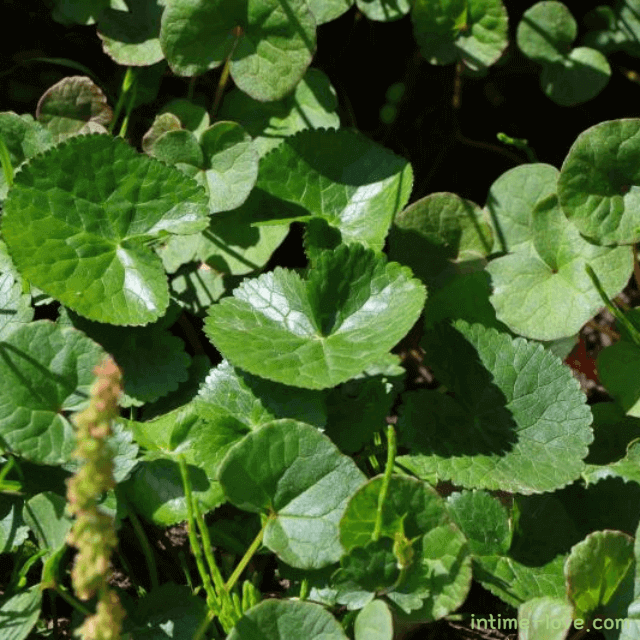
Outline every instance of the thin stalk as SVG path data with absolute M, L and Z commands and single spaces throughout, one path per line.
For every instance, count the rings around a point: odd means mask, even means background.
M 205 558 L 206 558 L 210 573 L 213 578 L 215 588 L 219 595 L 223 589 L 224 591 L 224 581 L 221 574 L 214 557 L 209 532 L 203 517 L 201 514 L 197 501 L 194 501 L 193 507 L 194 507 L 195 516 L 203 543 Z
M 630 337 L 636 345 L 640 346 L 640 332 L 626 315 L 621 312 L 611 301 L 604 290 L 597 276 L 591 266 L 587 264 L 585 268 L 594 286 L 598 292 L 606 307 L 610 312 L 627 330 Z
M 137 84 L 135 81 L 137 77 L 134 72 L 133 78 L 133 82 L 132 86 L 129 90 L 129 93 L 125 115 L 123 119 L 119 134 L 119 138 L 124 138 L 127 130 L 131 113 L 133 109 L 136 95 L 137 91 Z
M 197 537 L 193 506 L 194 501 L 186 461 L 182 454 L 178 458 L 186 500 L 188 516 L 188 534 L 192 552 L 195 558 L 197 567 L 207 595 L 207 602 L 210 608 L 217 611 L 217 606 L 218 600 L 210 577 L 206 569 L 203 556 L 202 548 Z
M 153 590 L 159 588 L 159 582 L 157 568 L 153 551 L 138 517 L 127 502 L 125 497 L 117 486 L 116 491 L 118 500 L 123 502 L 126 506 L 127 512 L 137 538 L 140 544 L 147 566 Z
M 228 79 L 230 70 L 230 57 L 229 55 L 225 61 L 224 65 L 217 87 L 211 112 L 211 119 L 213 120 L 220 104 Z
M 60 585 L 55 585 L 54 589 L 58 595 L 62 598 L 71 606 L 80 613 L 85 616 L 93 615 L 93 612 L 89 609 L 79 600 Z
M 307 579 L 306 577 L 302 579 L 300 589 L 299 600 L 304 602 L 307 598 L 309 593 L 309 586 L 308 577 Z
M 108 129 L 109 133 L 113 133 L 113 130 L 122 110 L 130 87 L 133 81 L 133 67 L 128 67 L 123 79 L 119 96 L 113 113 L 113 117 Z
M 388 492 L 396 456 L 397 448 L 396 436 L 394 428 L 388 424 L 386 433 L 387 437 L 387 460 L 381 488 L 378 500 L 376 519 L 372 536 L 372 541 L 377 541 L 380 536 L 382 525 L 382 514 L 383 508 Z
M 253 556 L 259 548 L 262 542 L 264 531 L 270 519 L 267 519 L 259 532 L 234 570 L 227 582 L 224 588 L 228 591 L 231 590 Z

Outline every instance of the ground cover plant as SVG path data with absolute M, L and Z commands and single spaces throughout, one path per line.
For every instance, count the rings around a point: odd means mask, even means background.
M 99 42 L 105 62 L 32 51 L 0 73 L 7 94 L 0 124 L 0 639 L 81 637 L 87 639 L 388 640 L 403 638 L 640 639 L 640 314 L 640 266 L 640 123 L 634 103 L 611 98 L 638 95 L 640 4 L 634 0 L 574 7 L 555 1 L 508 3 L 497 0 L 307 0 L 50 0 L 30 16 L 90 47 Z M 379 85 L 373 123 L 334 70 L 365 50 L 366 40 L 387 32 L 399 38 L 406 71 Z M 538 100 L 537 128 L 499 112 L 509 130 L 482 119 L 480 93 L 496 111 L 508 90 Z M 33 101 L 21 77 L 36 66 L 58 70 Z M 490 129 L 491 140 L 464 135 L 468 104 L 474 121 Z M 469 154 L 475 171 L 458 185 L 451 177 Z M 552 137 L 545 113 L 571 124 Z M 428 104 L 416 78 L 428 77 L 436 91 Z M 44 70 L 33 85 L 51 78 Z

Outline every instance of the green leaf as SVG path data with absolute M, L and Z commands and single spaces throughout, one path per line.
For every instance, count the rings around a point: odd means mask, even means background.
M 13 260 L 23 277 L 73 310 L 90 319 L 120 325 L 142 325 L 159 318 L 170 302 L 168 288 L 161 261 L 143 244 L 167 233 L 187 234 L 202 230 L 207 224 L 206 196 L 198 186 L 179 171 L 138 153 L 121 140 L 103 136 L 81 136 L 72 139 L 33 159 L 17 174 L 3 213 L 1 231 Z
M 0 553 L 9 553 L 25 542 L 29 535 L 29 528 L 25 523 L 22 517 L 22 508 L 24 503 L 23 499 L 17 496 L 10 495 L 3 492 L 0 495 Z M 7 458 L 0 458 L 5 465 Z
M 31 305 L 31 296 L 23 293 L 23 286 L 20 276 L 16 271 L 6 250 L 6 245 L 0 239 L 0 310 L 0 340 L 15 328 L 32 320 L 34 315 L 34 310 Z
M 228 362 L 224 361 L 211 371 L 197 393 L 195 407 L 200 411 L 218 408 L 230 414 L 253 430 L 275 419 L 289 418 L 321 428 L 325 427 L 327 419 L 324 394 L 318 391 L 298 389 L 292 395 L 290 387 L 263 379 L 234 368 Z
M 280 420 L 268 424 L 249 434 L 229 451 L 220 467 L 219 480 L 230 502 L 242 509 L 269 515 L 262 542 L 290 566 L 308 569 L 317 569 L 337 561 L 343 553 L 338 534 L 338 524 L 348 500 L 366 478 L 351 459 L 342 455 L 329 439 L 313 427 L 293 420 Z
M 531 225 L 532 244 L 491 262 L 486 268 L 492 278 L 493 292 L 490 300 L 496 311 L 497 318 L 515 332 L 529 338 L 548 341 L 573 335 L 602 307 L 602 300 L 586 270 L 587 263 L 595 270 L 607 294 L 612 297 L 618 294 L 627 283 L 633 267 L 631 254 L 626 247 L 609 248 L 590 243 L 584 239 L 567 219 L 558 205 L 557 197 L 553 195 L 538 201 L 532 212 Z
M 381 429 L 386 423 L 386 418 L 390 413 L 397 396 L 401 389 L 406 373 L 405 369 L 399 365 L 398 356 L 387 354 L 379 362 L 367 368 L 364 373 L 328 391 L 326 398 L 328 417 L 325 432 L 344 453 L 352 454 L 361 450 L 364 445 L 372 440 L 373 433 Z
M 171 279 L 170 286 L 172 298 L 181 306 L 197 317 L 204 317 L 209 307 L 232 289 L 234 285 L 228 282 L 225 275 L 214 271 L 205 264 L 190 263 L 181 267 Z
M 511 534 L 507 511 L 498 500 L 485 491 L 474 491 L 453 492 L 447 499 L 447 506 L 452 517 L 469 541 L 471 553 L 478 556 L 493 555 L 507 555 L 511 542 Z
M 307 3 L 315 19 L 317 26 L 334 20 L 346 13 L 353 4 L 353 0 L 309 0 Z
M 386 603 L 382 600 L 376 599 L 369 603 L 358 613 L 354 625 L 355 640 L 393 640 L 393 622 L 392 615 Z
M 518 608 L 518 625 L 520 640 L 564 640 L 572 626 L 573 618 L 573 607 L 563 599 L 545 597 L 530 599 Z
M 320 605 L 308 602 L 285 600 L 269 599 L 260 603 L 246 612 L 227 636 L 227 640 L 298 640 L 302 638 L 315 638 L 323 640 L 348 640 L 339 622 L 327 611 Z
M 538 202 L 556 193 L 559 172 L 554 166 L 541 163 L 530 163 L 515 167 L 503 173 L 490 187 L 485 207 L 491 217 L 495 231 L 495 240 L 494 251 L 514 252 L 526 245 L 531 239 L 531 234 L 533 210 Z
M 429 285 L 435 285 L 455 273 L 455 268 L 465 269 L 464 263 L 484 262 L 483 258 L 490 253 L 493 243 L 492 232 L 487 215 L 483 213 L 477 205 L 454 194 L 445 192 L 431 194 L 415 202 L 396 215 L 390 239 L 390 257 L 410 267 L 417 277 Z
M 633 590 L 635 569 L 634 542 L 632 537 L 618 531 L 597 531 L 585 537 L 585 540 L 574 546 L 566 563 L 567 594 L 575 610 L 575 616 L 585 619 L 590 618 L 596 613 L 607 617 L 616 618 L 625 616 L 629 605 L 633 599 Z
M 404 542 L 409 549 L 409 561 L 404 565 L 406 573 L 388 590 L 387 597 L 395 603 L 404 614 L 410 614 L 414 620 L 436 620 L 456 609 L 466 598 L 471 582 L 471 558 L 466 538 L 449 517 L 443 500 L 427 484 L 413 478 L 392 475 L 387 496 L 382 506 L 382 519 L 381 536 Z M 379 476 L 365 483 L 350 500 L 340 524 L 340 539 L 347 552 L 368 545 L 373 536 L 383 478 Z M 403 564 L 394 544 L 398 564 Z
M 413 182 L 413 173 L 410 163 L 355 131 L 341 129 L 337 131 L 304 131 L 285 139 L 283 143 L 262 159 L 256 189 L 272 197 L 259 199 L 251 205 L 260 209 L 260 218 L 269 221 L 307 220 L 313 216 L 323 219 L 340 231 L 344 243 L 360 242 L 374 249 L 381 250 L 393 217 L 408 202 Z M 282 209 L 282 200 L 297 206 Z
M 174 336 L 158 322 L 146 327 L 115 327 L 111 325 L 92 322 L 72 314 L 73 325 L 103 347 L 105 351 L 111 354 L 120 368 L 124 371 L 124 394 L 120 399 L 120 407 L 139 406 L 145 403 L 154 401 L 176 390 L 179 384 L 187 379 L 187 370 L 191 359 L 185 352 L 185 346 L 182 340 Z
M 14 171 L 27 159 L 45 150 L 53 144 L 53 137 L 50 131 L 27 114 L 20 116 L 12 112 L 0 112 L 0 135 L 7 149 L 10 161 Z M 5 176 L 4 171 L 0 171 L 0 201 L 6 197 L 9 188 Z
M 577 34 L 577 24 L 569 9 L 563 3 L 551 0 L 536 3 L 524 13 L 517 30 L 517 44 L 521 51 L 529 58 L 541 63 L 561 63 L 569 52 Z
M 54 6 L 52 9 L 52 15 L 53 19 L 65 25 L 74 24 L 80 24 L 87 25 L 94 24 L 96 19 L 109 5 L 109 0 L 54 0 Z
M 555 490 L 575 480 L 584 468 L 583 460 L 593 436 L 590 427 L 592 416 L 577 382 L 558 358 L 538 344 L 519 338 L 514 339 L 491 328 L 457 321 L 451 326 L 441 324 L 425 334 L 423 344 L 426 351 L 425 361 L 433 370 L 438 380 L 448 388 L 452 395 L 427 390 L 407 393 L 398 421 L 398 430 L 403 441 L 412 448 L 413 454 L 399 457 L 398 462 L 423 478 L 435 473 L 439 479 L 451 481 L 462 487 L 493 489 L 529 494 Z
M 3 447 L 32 461 L 42 464 L 59 464 L 66 461 L 75 445 L 74 431 L 69 420 L 69 413 L 83 408 L 87 401 L 89 389 L 93 381 L 93 368 L 105 357 L 102 348 L 78 331 L 71 328 L 60 328 L 48 321 L 36 321 L 19 327 L 5 337 L 0 346 L 0 433 Z
M 37 584 L 32 587 L 0 601 L 0 626 L 3 636 L 3 640 L 24 640 L 30 633 L 41 613 L 42 596 L 41 585 Z
M 471 70 L 479 70 L 494 64 L 502 54 L 508 43 L 508 19 L 506 10 L 500 0 L 447 0 L 436 2 L 429 0 L 416 0 L 412 10 L 412 18 L 415 38 L 419 45 L 423 56 L 432 64 L 451 64 L 460 58 Z
M 383 22 L 393 21 L 398 20 L 408 14 L 411 9 L 412 3 L 408 0 L 356 0 L 356 4 L 358 8 L 368 19 Z
M 252 97 L 260 101 L 278 100 L 291 91 L 304 74 L 316 49 L 315 21 L 304 0 L 288 0 L 284 5 L 274 0 L 243 0 L 236 2 L 229 0 L 170 0 L 161 19 L 160 41 L 169 65 L 176 74 L 186 76 L 200 75 L 219 66 L 229 57 L 230 63 L 230 74 L 237 86 Z
M 580 134 L 570 149 L 563 163 L 558 183 L 558 197 L 564 213 L 583 235 L 600 244 L 611 245 L 636 243 L 640 237 L 640 119 L 622 119 L 599 123 Z
M 50 130 L 53 135 L 53 139 L 57 142 L 79 134 L 91 132 L 106 133 L 106 126 L 112 121 L 113 113 L 102 90 L 89 78 L 85 76 L 74 76 L 64 78 L 46 91 L 39 100 L 36 111 L 36 119 Z
M 149 148 L 148 154 L 168 164 L 186 163 L 202 170 L 204 163 L 204 158 L 202 150 L 195 135 L 191 132 L 185 129 L 179 129 L 177 130 L 170 130 L 161 135 Z
M 157 250 L 168 273 L 174 273 L 179 266 L 194 261 L 200 261 L 198 279 L 206 276 L 200 272 L 210 270 L 209 279 L 225 275 L 243 275 L 261 269 L 269 260 L 276 249 L 283 241 L 289 231 L 289 224 L 262 226 L 253 226 L 251 212 L 243 208 L 238 210 L 223 212 L 211 217 L 208 228 L 201 233 L 188 236 L 173 236 Z M 204 306 L 209 306 L 220 297 L 222 291 L 218 296 L 208 301 Z
M 150 66 L 160 61 L 164 58 L 160 45 L 159 35 L 161 17 L 165 0 L 122 0 L 126 6 L 122 8 L 109 7 L 98 17 L 98 34 L 102 41 L 104 51 L 121 66 Z
M 277 101 L 271 102 L 261 102 L 250 97 L 238 89 L 233 89 L 225 96 L 219 112 L 219 118 L 238 121 L 252 137 L 256 148 L 261 156 L 279 145 L 285 138 L 305 129 L 339 128 L 340 120 L 336 112 L 338 102 L 336 93 L 326 75 L 317 68 L 309 68 L 292 93 Z
M 544 67 L 541 77 L 541 84 L 544 92 L 555 102 L 561 106 L 569 107 L 584 103 L 598 95 L 608 83 L 611 75 L 611 68 L 605 56 L 599 51 L 586 47 L 577 47 L 564 59 L 563 64 L 548 65 Z
M 140 599 L 134 611 L 129 614 L 136 626 L 134 635 L 136 639 L 145 640 L 165 640 L 169 637 L 174 638 L 193 638 L 206 616 L 206 605 L 202 598 L 196 596 L 189 587 L 168 582 L 155 589 Z
M 636 418 L 640 417 L 640 385 L 637 379 L 637 372 L 640 365 L 640 347 L 630 340 L 624 338 L 614 344 L 602 350 L 597 356 L 597 367 L 599 378 L 610 394 L 621 406 L 625 414 Z
M 316 389 L 332 387 L 358 375 L 396 344 L 408 331 L 420 314 L 425 298 L 424 288 L 412 278 L 409 270 L 395 263 L 386 263 L 382 256 L 359 245 L 351 245 L 322 253 L 315 268 L 311 269 L 305 281 L 297 273 L 279 268 L 256 279 L 246 281 L 234 291 L 234 295 L 211 307 L 204 331 L 214 344 L 231 363 L 257 375 L 297 387 Z

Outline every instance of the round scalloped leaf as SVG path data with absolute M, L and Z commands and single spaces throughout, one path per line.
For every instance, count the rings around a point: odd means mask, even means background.
M 580 104 L 592 99 L 602 91 L 609 81 L 611 74 L 611 68 L 605 56 L 597 50 L 585 47 L 579 47 L 572 50 L 561 64 L 548 65 L 544 67 L 541 77 L 541 85 L 545 94 L 560 106 L 570 107 Z
M 166 0 L 124 0 L 126 10 L 118 9 L 110 7 L 100 14 L 98 21 L 98 36 L 102 39 L 104 52 L 119 64 L 125 66 L 149 66 L 161 61 L 164 56 L 159 41 L 160 24 L 163 8 Z
M 185 129 L 167 131 L 151 144 L 148 154 L 168 164 L 185 163 L 201 169 L 204 165 L 204 158 L 202 150 L 195 135 L 192 132 Z
M 258 173 L 259 156 L 251 138 L 241 125 L 234 122 L 219 121 L 201 133 L 200 141 L 205 161 L 205 170 L 202 177 L 209 196 L 209 207 L 211 213 L 233 210 L 243 204 L 256 182 Z
M 573 547 L 565 566 L 565 573 L 568 599 L 574 605 L 574 616 L 589 620 L 594 614 L 599 614 L 606 618 L 622 618 L 627 616 L 627 608 L 634 598 L 634 576 L 636 559 L 634 555 L 634 538 L 619 531 L 595 531 L 587 536 L 584 540 Z
M 536 340 L 552 340 L 574 335 L 602 306 L 602 300 L 584 267 L 590 263 L 608 296 L 614 297 L 623 289 L 631 275 L 633 264 L 631 252 L 625 247 L 604 247 L 587 242 L 567 219 L 558 205 L 557 196 L 553 195 L 538 202 L 532 213 L 531 230 L 533 243 L 509 255 L 495 259 L 486 268 L 492 279 L 493 293 L 490 299 L 498 319 L 516 333 Z
M 461 59 L 471 70 L 480 70 L 494 64 L 502 54 L 508 43 L 508 16 L 505 8 L 500 0 L 447 0 L 447 2 L 433 2 L 433 0 L 416 0 L 411 12 L 415 37 L 423 56 L 432 64 L 449 64 Z
M 230 74 L 237 86 L 254 98 L 261 101 L 278 100 L 291 91 L 304 74 L 316 49 L 315 20 L 304 0 L 288 0 L 286 6 L 275 0 L 172 0 L 165 9 L 162 19 L 160 41 L 169 65 L 176 74 L 186 76 L 199 75 L 219 66 L 229 57 L 230 63 Z
M 396 215 L 390 238 L 390 257 L 410 267 L 416 276 L 428 284 L 433 284 L 444 277 L 445 272 L 450 274 L 453 268 L 452 263 L 481 260 L 491 251 L 493 243 L 492 230 L 486 215 L 476 204 L 451 193 L 443 192 L 431 194 L 415 202 Z
M 337 250 L 323 252 L 305 281 L 295 272 L 279 268 L 258 278 L 244 281 L 232 296 L 211 307 L 204 331 L 216 347 L 232 364 L 262 377 L 298 387 L 317 389 L 332 387 L 358 375 L 392 348 L 409 330 L 420 315 L 426 296 L 425 290 L 406 267 L 384 261 L 384 257 L 359 245 L 341 245 Z
M 294 600 L 284 600 L 270 599 L 262 602 L 245 612 L 227 637 L 227 640 L 299 640 L 305 638 L 323 640 L 348 640 L 340 624 L 325 608 L 318 604 Z
M 112 355 L 118 365 L 124 372 L 124 393 L 119 402 L 120 406 L 139 406 L 145 403 L 154 401 L 176 390 L 179 384 L 187 380 L 190 358 L 185 352 L 184 342 L 157 323 L 144 327 L 119 327 L 89 321 L 81 317 L 72 316 L 73 325 L 99 344 Z
M 572 626 L 574 612 L 572 606 L 563 598 L 542 597 L 529 600 L 518 608 L 518 628 L 522 629 L 519 634 L 520 640 L 564 640 Z
M 524 13 L 521 21 L 518 26 L 516 38 L 518 46 L 523 53 L 531 59 L 541 63 L 561 63 L 570 50 L 577 35 L 577 24 L 569 9 L 563 3 L 553 0 L 539 2 L 531 7 Z
M 342 130 L 303 131 L 289 138 L 261 160 L 259 177 L 255 187 L 272 197 L 259 201 L 260 213 L 265 219 L 276 221 L 307 220 L 311 215 L 321 218 L 340 231 L 344 243 L 359 242 L 375 249 L 381 250 L 394 215 L 403 208 L 410 196 L 413 182 L 413 172 L 409 162 L 355 131 Z M 296 206 L 282 208 L 282 200 Z M 292 216 L 291 208 L 297 209 Z
M 10 161 L 14 171 L 28 158 L 49 148 L 53 143 L 53 137 L 50 131 L 36 121 L 29 115 L 19 115 L 13 112 L 0 112 L 0 133 L 8 152 Z M 4 171 L 0 171 L 0 202 L 6 197 L 8 190 Z
M 338 524 L 350 497 L 366 479 L 352 459 L 340 453 L 336 446 L 315 427 L 289 419 L 272 422 L 247 435 L 228 452 L 221 464 L 218 477 L 229 501 L 239 508 L 268 515 L 269 519 L 264 531 L 263 543 L 287 564 L 301 569 L 318 569 L 338 561 L 344 553 L 339 539 Z
M 551 561 L 543 565 L 530 566 L 519 562 L 510 557 L 501 555 L 474 557 L 480 567 L 477 573 L 479 582 L 489 591 L 514 607 L 518 607 L 523 603 L 533 598 L 540 597 L 566 598 L 563 570 L 566 556 L 558 555 Z
M 290 418 L 321 428 L 325 427 L 327 420 L 327 411 L 325 405 L 325 398 L 322 392 L 307 390 L 297 390 L 293 396 L 289 387 L 251 375 L 234 368 L 228 363 L 224 361 L 211 371 L 197 393 L 195 407 L 202 410 L 203 406 L 220 408 L 253 429 L 276 419 Z
M 408 0 L 355 0 L 358 8 L 365 16 L 371 20 L 386 22 L 398 20 L 408 14 L 411 9 L 412 3 Z
M 404 613 L 421 620 L 436 620 L 456 609 L 465 601 L 471 582 L 471 558 L 466 538 L 452 521 L 441 497 L 423 481 L 403 476 L 392 476 L 387 496 L 382 506 L 382 524 L 380 535 L 394 540 L 394 553 L 400 562 L 406 562 L 406 573 L 403 579 L 391 587 L 387 595 Z M 340 540 L 348 553 L 358 547 L 366 547 L 371 541 L 379 505 L 379 496 L 383 482 L 382 476 L 377 476 L 359 488 L 350 500 L 340 523 Z M 399 550 L 403 542 L 410 550 Z
M 490 214 L 495 230 L 494 252 L 513 252 L 531 240 L 531 230 L 532 212 L 538 201 L 556 193 L 559 171 L 553 166 L 542 163 L 529 163 L 512 168 L 503 174 L 491 185 L 487 198 L 485 209 Z
M 340 119 L 336 112 L 337 106 L 337 96 L 327 76 L 317 68 L 308 68 L 302 80 L 297 84 L 294 92 L 275 102 L 259 102 L 235 88 L 225 95 L 219 114 L 220 118 L 234 120 L 241 124 L 252 137 L 260 156 L 264 156 L 267 152 L 279 145 L 287 137 L 308 128 L 340 128 Z
M 12 263 L 6 250 L 6 245 L 0 239 L 0 310 L 0 340 L 11 331 L 21 325 L 29 322 L 33 319 L 34 313 L 30 295 L 23 293 L 22 282 Z
M 425 363 L 433 369 L 437 379 L 449 389 L 452 395 L 429 391 L 407 393 L 398 422 L 399 433 L 415 454 L 399 457 L 399 462 L 422 477 L 436 473 L 438 478 L 468 488 L 498 489 L 516 493 L 530 494 L 555 490 L 575 480 L 584 468 L 584 461 L 593 437 L 590 427 L 592 416 L 577 382 L 558 358 L 540 345 L 521 338 L 514 339 L 491 328 L 456 320 L 452 326 L 442 324 L 424 334 Z
M 506 555 L 511 544 L 512 534 L 506 509 L 495 497 L 485 491 L 474 490 L 452 493 L 447 500 L 447 507 L 452 517 L 469 541 L 471 553 L 476 556 L 499 555 Z
M 307 3 L 315 19 L 316 24 L 319 25 L 335 20 L 346 12 L 353 4 L 353 0 L 308 0 Z
M 63 79 L 48 89 L 39 100 L 36 110 L 36 117 L 38 121 L 49 129 L 56 141 L 87 132 L 87 126 L 91 123 L 105 127 L 110 123 L 113 115 L 111 108 L 107 105 L 107 98 L 99 87 L 89 78 L 85 76 L 71 76 Z
M 66 461 L 75 446 L 75 434 L 69 419 L 69 413 L 83 408 L 94 380 L 93 369 L 106 355 L 102 348 L 79 331 L 71 328 L 61 328 L 45 320 L 22 325 L 3 338 L 0 362 L 0 436 L 4 448 L 31 461 L 41 464 L 60 464 Z
M 77 313 L 100 322 L 123 325 L 142 325 L 159 318 L 167 308 L 169 301 L 168 285 L 160 258 L 145 246 L 146 242 L 167 233 L 188 234 L 202 230 L 207 224 L 207 198 L 201 187 L 178 170 L 138 153 L 122 140 L 104 136 L 79 136 L 71 139 L 28 162 L 17 175 L 4 207 L 1 231 L 12 259 L 23 277 Z
M 624 339 L 602 350 L 597 356 L 597 369 L 600 380 L 607 390 L 622 408 L 625 414 L 635 417 L 640 417 L 640 382 L 636 373 L 640 364 L 640 347 L 632 341 Z
M 167 132 L 180 130 L 182 127 L 180 119 L 175 115 L 171 113 L 161 113 L 155 117 L 154 121 L 149 129 L 144 135 L 142 139 L 142 148 L 145 153 L 152 155 L 152 149 L 157 140 Z
M 393 618 L 388 606 L 383 600 L 376 599 L 366 605 L 357 615 L 354 624 L 354 634 L 355 640 L 393 640 L 394 635 L 393 626 Z
M 564 213 L 582 234 L 601 244 L 609 245 L 634 243 L 640 240 L 640 119 L 622 119 L 599 123 L 580 134 L 570 149 L 563 163 L 558 183 L 558 197 Z

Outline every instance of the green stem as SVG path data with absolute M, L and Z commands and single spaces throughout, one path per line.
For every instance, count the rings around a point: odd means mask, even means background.
M 302 601 L 306 600 L 308 596 L 309 592 L 309 586 L 308 577 L 307 579 L 306 577 L 302 579 L 300 589 L 299 600 Z
M 133 77 L 133 82 L 132 86 L 129 90 L 129 94 L 127 102 L 126 110 L 120 130 L 119 137 L 123 138 L 125 137 L 129 122 L 131 111 L 132 113 L 137 92 L 137 84 L 135 81 L 137 77 L 134 72 Z
M 56 585 L 55 588 L 56 593 L 62 598 L 71 606 L 80 613 L 85 616 L 89 616 L 93 614 L 93 612 L 87 608 L 84 604 L 60 585 Z
M 128 67 L 125 73 L 121 86 L 119 97 L 113 113 L 113 117 L 108 129 L 109 133 L 113 133 L 113 130 L 123 108 L 127 94 L 134 78 L 133 67 Z
M 215 119 L 215 115 L 220 104 L 225 87 L 228 80 L 230 68 L 230 55 L 225 61 L 225 63 L 217 87 L 213 105 L 211 111 L 211 120 Z
M 598 292 L 606 307 L 610 312 L 627 330 L 632 341 L 638 346 L 640 346 L 640 332 L 626 315 L 621 312 L 612 302 L 604 290 L 597 276 L 591 266 L 587 264 L 585 268 L 594 286 Z
M 207 594 L 207 602 L 210 609 L 217 611 L 218 598 L 217 597 L 209 575 L 206 569 L 203 556 L 202 548 L 197 537 L 193 506 L 194 500 L 192 493 L 191 483 L 188 475 L 187 462 L 182 454 L 178 458 L 186 500 L 188 516 L 188 534 L 192 552 L 195 558 L 198 570 Z
M 0 136 L 0 162 L 2 165 L 5 181 L 9 188 L 13 185 L 13 181 L 14 171 L 11 161 L 8 149 L 6 145 L 2 136 Z
M 382 482 L 382 485 L 378 499 L 378 504 L 374 529 L 372 536 L 372 541 L 377 541 L 380 536 L 382 525 L 382 514 L 383 508 L 388 492 L 396 455 L 397 447 L 395 431 L 391 425 L 388 425 L 386 434 L 388 443 L 387 452 L 387 458 L 385 470 Z
M 208 529 L 199 509 L 197 501 L 194 501 L 193 505 L 197 524 L 202 538 L 204 549 L 205 558 L 206 558 L 210 573 L 213 578 L 215 588 L 219 596 L 224 588 L 224 581 L 221 574 L 214 557 L 212 549 L 213 549 L 210 538 Z
M 149 542 L 139 519 L 128 503 L 122 491 L 117 486 L 115 490 L 118 500 L 125 504 L 127 513 L 139 542 L 146 562 L 150 577 L 152 589 L 157 589 L 159 586 L 157 567 L 153 550 Z
M 230 591 L 233 587 L 251 559 L 261 545 L 265 529 L 270 519 L 267 519 L 261 529 L 232 573 L 225 586 L 226 591 Z

